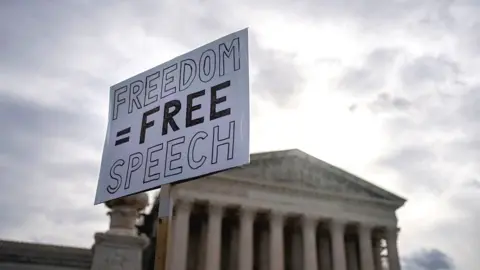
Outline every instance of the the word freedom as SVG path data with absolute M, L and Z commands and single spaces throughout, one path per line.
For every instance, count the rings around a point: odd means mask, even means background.
M 197 80 L 206 83 L 210 82 L 215 76 L 222 77 L 231 70 L 236 71 L 241 68 L 240 57 L 240 49 L 239 38 L 235 38 L 229 45 L 222 43 L 218 46 L 218 50 L 208 49 L 202 53 L 199 59 L 194 59 L 188 58 L 180 61 L 180 63 L 174 63 L 160 70 L 148 75 L 143 80 L 136 80 L 127 85 L 114 90 L 114 102 L 112 116 L 112 120 L 116 120 L 124 114 L 129 114 L 148 106 L 178 92 L 185 91 Z

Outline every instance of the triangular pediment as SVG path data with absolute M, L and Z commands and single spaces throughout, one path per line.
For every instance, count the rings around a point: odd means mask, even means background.
M 287 185 L 300 188 L 315 189 L 319 191 L 336 193 L 372 199 L 377 199 L 390 201 L 402 205 L 406 200 L 339 168 L 329 164 L 306 153 L 296 149 L 261 153 L 251 155 L 251 161 L 248 165 L 225 172 L 225 174 L 246 178 L 257 181 L 262 181 Z

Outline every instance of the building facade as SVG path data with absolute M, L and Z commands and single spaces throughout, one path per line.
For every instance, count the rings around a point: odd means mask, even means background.
M 404 199 L 340 169 L 298 150 L 253 154 L 249 165 L 173 186 L 170 194 L 174 203 L 168 255 L 167 259 L 168 269 L 177 270 L 382 270 L 401 270 L 397 246 L 398 226 L 396 210 L 406 203 Z M 7 266 L 13 270 L 16 264 L 23 270 L 45 269 L 105 269 L 153 270 L 155 254 L 155 229 L 159 204 L 157 199 L 150 213 L 143 215 L 142 224 L 135 226 L 135 221 L 146 203 L 144 193 L 128 198 L 118 199 L 109 203 L 111 220 L 109 232 L 95 234 L 95 243 L 92 249 L 64 249 L 78 261 L 73 266 L 58 258 L 43 259 L 42 269 L 34 267 L 36 261 L 22 252 L 20 246 L 31 248 L 33 244 L 17 244 L 17 251 L 9 251 L 0 242 L 0 268 Z
M 249 165 L 210 176 L 200 180 L 180 184 L 172 187 L 172 197 L 175 203 L 170 248 L 173 252 L 167 258 L 170 269 L 207 270 L 231 269 L 236 270 L 294 270 L 298 269 L 313 270 L 378 270 L 382 269 L 401 270 L 397 248 L 398 222 L 395 211 L 404 204 L 405 200 L 362 179 L 298 150 L 283 151 L 253 154 Z M 150 246 L 149 256 L 155 253 Z

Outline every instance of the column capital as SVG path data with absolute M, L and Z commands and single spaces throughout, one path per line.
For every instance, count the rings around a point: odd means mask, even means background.
M 254 212 L 258 211 L 258 208 L 253 206 L 245 205 L 240 205 L 239 209 L 240 209 L 241 212 Z
M 345 227 L 347 223 L 347 221 L 339 219 L 333 219 L 330 221 L 330 225 L 331 229 L 342 229 L 342 231 Z
M 243 217 L 254 217 L 256 213 L 258 208 L 251 206 L 241 205 L 239 208 L 240 215 Z
M 359 224 L 358 225 L 358 229 L 360 233 L 363 232 L 367 232 L 372 233 L 372 232 L 375 227 L 375 225 L 370 223 L 361 223 Z
M 209 202 L 208 208 L 209 210 L 209 214 L 212 215 L 222 215 L 224 210 L 224 204 L 217 202 Z
M 194 200 L 190 198 L 177 198 L 174 205 L 178 211 L 186 212 L 190 212 L 192 207 L 194 203 Z
M 376 227 L 377 226 L 373 223 L 365 222 L 360 222 L 358 226 L 362 228 L 362 227 L 368 229 L 372 229 Z
M 281 211 L 272 209 L 269 214 L 270 218 L 272 222 L 282 222 L 284 219 L 286 215 L 286 212 Z
M 303 214 L 301 218 L 303 226 L 314 226 L 318 223 L 319 219 L 320 218 L 315 217 L 315 216 Z
M 385 228 L 386 234 L 387 237 L 390 238 L 397 239 L 400 229 L 398 227 L 394 226 L 390 226 Z

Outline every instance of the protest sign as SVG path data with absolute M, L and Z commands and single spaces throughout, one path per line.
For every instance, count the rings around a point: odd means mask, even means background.
M 249 86 L 248 29 L 244 29 L 217 40 L 112 86 L 110 90 L 110 103 L 108 125 L 95 201 L 95 204 L 158 187 L 167 184 L 243 165 L 249 162 Z

